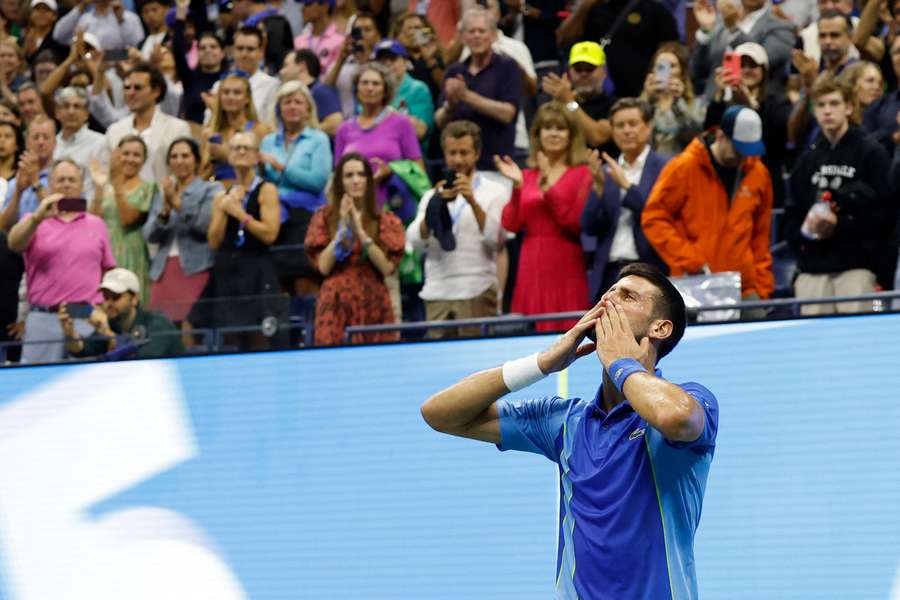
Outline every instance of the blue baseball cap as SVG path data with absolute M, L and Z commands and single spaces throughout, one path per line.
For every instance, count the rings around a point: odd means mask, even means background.
M 390 53 L 403 58 L 409 58 L 406 48 L 402 44 L 395 40 L 391 39 L 384 39 L 375 45 L 372 56 L 376 59 L 381 55 L 385 53 Z
M 327 4 L 332 11 L 335 7 L 335 0 L 297 0 L 299 4 L 303 5 L 310 4 Z
M 735 105 L 728 108 L 725 112 L 720 123 L 720 128 L 729 139 L 738 153 L 745 156 L 761 156 L 765 154 L 765 148 L 762 138 L 762 124 L 759 114 L 750 108 L 740 105 Z

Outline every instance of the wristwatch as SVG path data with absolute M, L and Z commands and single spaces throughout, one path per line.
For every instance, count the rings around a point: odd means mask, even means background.
M 565 104 L 565 108 L 569 111 L 573 113 L 577 111 L 580 107 L 578 102 L 574 100 L 571 101 Z

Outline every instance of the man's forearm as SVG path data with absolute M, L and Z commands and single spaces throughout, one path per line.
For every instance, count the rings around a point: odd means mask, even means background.
M 476 111 L 482 114 L 493 118 L 505 124 L 511 123 L 515 120 L 517 111 L 516 107 L 509 103 L 490 99 L 479 94 L 471 90 L 466 90 L 463 96 L 462 101 L 470 105 Z
M 20 253 L 26 248 L 40 221 L 33 214 L 13 226 L 9 233 L 8 240 L 8 246 L 12 251 Z
M 439 431 L 452 434 L 464 430 L 487 411 L 494 402 L 509 392 L 503 380 L 502 368 L 494 367 L 471 375 L 432 396 L 421 407 L 422 416 L 431 427 Z
M 702 433 L 705 422 L 705 416 L 697 401 L 680 387 L 648 373 L 635 373 L 627 378 L 622 389 L 631 407 L 654 428 L 661 432 L 670 441 L 695 441 Z

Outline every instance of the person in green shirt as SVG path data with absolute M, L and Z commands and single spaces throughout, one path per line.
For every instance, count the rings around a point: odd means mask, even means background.
M 95 329 L 94 334 L 83 339 L 75 329 L 74 322 L 65 305 L 60 306 L 58 314 L 66 340 L 66 350 L 70 356 L 80 358 L 102 356 L 112 359 L 169 357 L 184 354 L 184 348 L 179 331 L 170 320 L 161 313 L 143 310 L 140 306 L 140 283 L 135 273 L 123 268 L 114 268 L 104 274 L 99 290 L 103 296 L 103 302 L 95 306 L 88 320 Z
M 423 151 L 427 151 L 428 143 L 428 135 L 434 127 L 434 107 L 430 93 L 426 84 L 412 77 L 408 72 L 409 64 L 409 57 L 405 48 L 398 42 L 387 38 L 376 45 L 373 53 L 374 59 L 388 68 L 395 77 L 397 84 L 397 89 L 391 104 L 409 117 L 418 138 L 423 147 Z

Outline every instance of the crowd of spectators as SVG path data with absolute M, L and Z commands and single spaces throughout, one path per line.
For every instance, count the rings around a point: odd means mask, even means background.
M 197 331 L 218 331 L 223 344 L 240 349 L 268 348 L 293 338 L 276 333 L 286 322 L 301 322 L 316 345 L 398 340 L 397 331 L 346 335 L 347 326 L 576 311 L 588 308 L 631 262 L 652 262 L 674 277 L 738 271 L 744 300 L 859 295 L 900 286 L 897 258 L 900 181 L 900 0 L 610 0 L 104 0 L 11 0 L 0 3 L 0 333 L 6 361 L 41 362 L 88 356 L 126 357 L 177 354 L 203 342 Z M 871 301 L 804 306 L 804 315 L 871 310 Z M 432 338 L 477 334 L 479 327 L 428 330 Z M 778 277 L 777 261 L 797 265 L 793 277 Z M 567 321 L 539 321 L 538 331 L 564 329 Z

